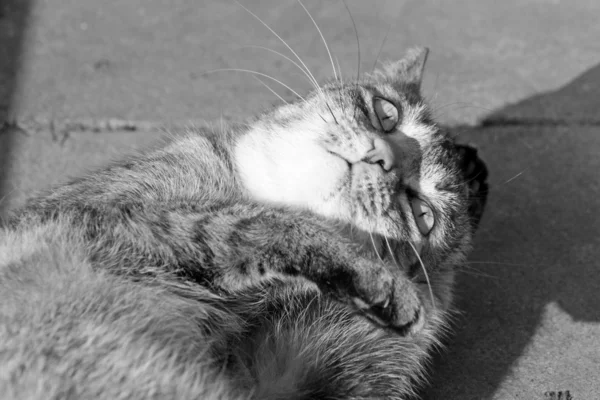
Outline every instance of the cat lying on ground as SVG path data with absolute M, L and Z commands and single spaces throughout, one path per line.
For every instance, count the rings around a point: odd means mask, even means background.
M 485 202 L 487 170 L 472 148 L 457 145 L 448 134 L 436 126 L 419 92 L 427 49 L 411 49 L 406 57 L 356 81 L 333 81 L 293 103 L 281 105 L 242 126 L 229 126 L 219 132 L 193 128 L 160 146 L 43 193 L 15 212 L 0 233 L 0 391 L 5 399 L 360 399 L 405 399 L 421 381 L 428 352 L 437 343 L 448 319 L 455 268 L 463 263 Z

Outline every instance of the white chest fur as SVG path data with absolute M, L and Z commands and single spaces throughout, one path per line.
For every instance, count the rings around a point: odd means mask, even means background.
M 342 206 L 344 195 L 339 189 L 347 168 L 344 161 L 331 155 L 321 146 L 312 129 L 303 129 L 303 127 L 287 128 L 285 136 L 258 125 L 239 139 L 235 147 L 234 155 L 239 173 L 243 184 L 251 196 L 260 201 L 305 208 L 326 216 L 345 219 L 349 217 Z

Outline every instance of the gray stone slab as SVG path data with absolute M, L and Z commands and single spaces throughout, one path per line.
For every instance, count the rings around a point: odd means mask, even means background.
M 36 0 L 24 89 L 21 98 L 21 114 L 52 118 L 75 117 L 117 117 L 131 119 L 214 119 L 222 115 L 240 118 L 254 113 L 278 99 L 248 74 L 225 72 L 203 76 L 204 71 L 222 68 L 247 68 L 273 75 L 301 92 L 311 87 L 291 63 L 269 51 L 239 47 L 251 45 L 265 46 L 289 54 L 284 46 L 258 22 L 234 2 L 215 0 L 192 1 L 122 0 Z M 428 45 L 432 50 L 424 89 L 436 107 L 436 115 L 444 123 L 473 123 L 492 110 L 542 91 L 554 89 L 600 61 L 600 23 L 600 2 L 587 0 L 560 1 L 556 0 L 466 0 L 458 2 L 444 2 L 437 0 L 346 0 L 357 24 L 361 48 L 361 70 L 371 69 L 386 32 L 390 28 L 381 59 L 396 58 L 408 47 L 417 44 Z M 331 65 L 316 30 L 297 2 L 290 0 L 242 1 L 277 31 L 301 56 L 320 82 L 331 75 Z M 319 24 L 346 77 L 356 73 L 357 54 L 354 29 L 342 2 L 305 1 Z M 267 82 L 288 99 L 292 94 L 273 82 Z
M 158 132 L 108 132 L 102 133 L 82 132 L 74 134 L 67 138 L 53 136 L 49 131 L 39 132 L 35 134 L 28 134 L 24 131 L 17 131 L 13 130 L 0 135 L 0 148 L 10 139 L 12 146 L 12 152 L 6 163 L 8 180 L 4 183 L 5 192 L 0 195 L 0 210 L 13 208 L 23 203 L 27 198 L 32 196 L 35 192 L 53 185 L 65 182 L 69 179 L 76 177 L 135 151 L 151 145 L 163 135 Z

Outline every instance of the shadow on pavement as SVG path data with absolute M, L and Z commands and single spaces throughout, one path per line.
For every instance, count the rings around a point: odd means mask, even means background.
M 12 149 L 13 137 L 19 131 L 11 126 L 11 120 L 14 114 L 16 95 L 19 85 L 19 73 L 21 68 L 27 33 L 29 16 L 33 0 L 0 0 L 0 218 L 4 212 L 3 200 L 9 190 L 7 186 L 8 176 L 8 160 Z
M 600 64 L 557 91 L 535 96 L 496 112 L 480 128 L 466 128 L 459 133 L 459 142 L 473 142 L 489 165 L 491 183 L 488 204 L 469 264 L 460 277 L 457 292 L 457 306 L 462 312 L 455 322 L 455 334 L 450 340 L 449 349 L 437 357 L 433 373 L 432 386 L 424 396 L 428 399 L 487 399 L 495 395 L 501 398 L 544 398 L 537 385 L 546 385 L 548 378 L 524 379 L 522 375 L 542 374 L 544 364 L 556 369 L 578 369 L 579 362 L 598 352 L 573 343 L 582 337 L 580 322 L 600 322 L 600 275 L 598 267 L 600 256 L 600 125 L 590 123 L 590 109 L 600 110 Z M 525 354 L 537 361 L 512 373 Z M 590 383 L 597 372 L 588 371 Z M 532 125 L 534 119 L 541 124 Z M 536 342 L 541 336 L 543 344 Z
M 598 99 L 600 95 L 600 64 L 589 69 L 563 87 L 553 91 L 536 95 L 492 113 L 483 121 L 483 126 L 514 124 L 518 125 L 529 124 L 556 125 L 581 124 L 596 125 L 600 124 L 600 111 Z

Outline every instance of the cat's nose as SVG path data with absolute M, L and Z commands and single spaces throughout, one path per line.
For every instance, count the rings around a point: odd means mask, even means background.
M 369 151 L 366 154 L 362 161 L 373 164 L 380 164 L 385 171 L 390 171 L 395 165 L 395 156 L 391 146 L 388 142 L 383 139 L 379 137 L 374 139 L 373 144 L 373 148 Z

